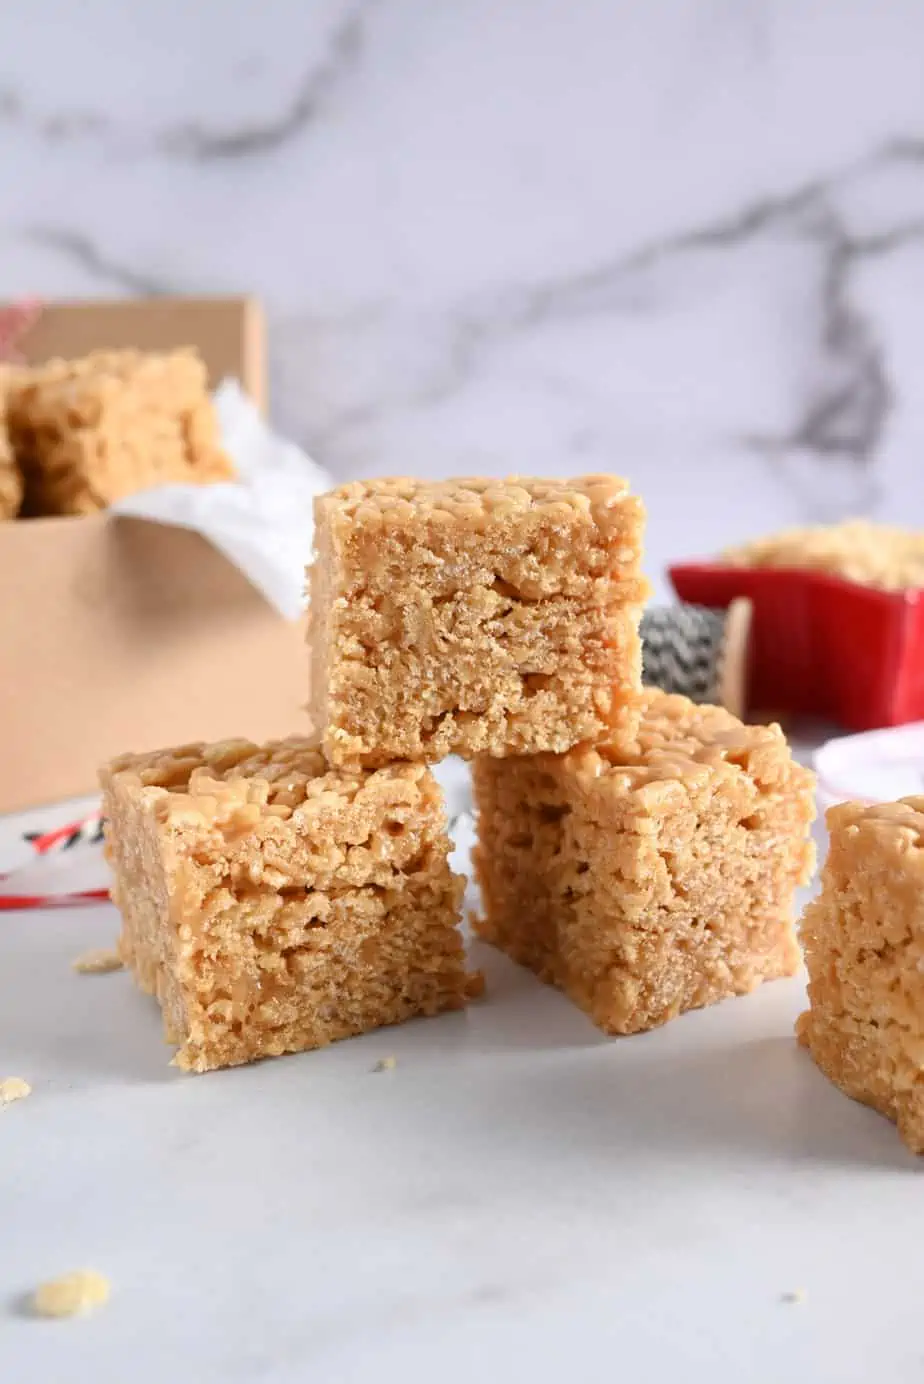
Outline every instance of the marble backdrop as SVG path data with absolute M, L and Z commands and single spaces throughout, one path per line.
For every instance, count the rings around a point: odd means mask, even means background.
M 924 524 L 924 6 L 917 0 L 261 0 L 32 1 L 0 10 L 0 294 L 84 295 L 253 290 L 266 300 L 270 318 L 274 418 L 336 474 L 622 470 L 646 496 L 650 511 L 649 566 L 655 579 L 669 557 L 696 555 L 783 522 L 861 512 Z

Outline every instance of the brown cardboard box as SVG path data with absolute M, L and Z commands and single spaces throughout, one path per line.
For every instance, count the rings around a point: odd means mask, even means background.
M 53 303 L 43 306 L 36 320 L 15 343 L 18 353 L 28 364 L 39 364 L 53 357 L 74 358 L 94 350 L 133 347 L 153 351 L 195 345 L 208 366 L 212 387 L 227 375 L 238 378 L 248 394 L 265 413 L 267 404 L 265 325 L 261 306 L 256 299 L 244 297 L 220 298 L 166 298 Z
M 270 738 L 306 730 L 307 655 L 302 628 L 281 619 L 244 577 L 201 537 L 186 531 L 101 514 L 87 518 L 37 519 L 0 523 L 0 811 L 9 811 L 95 790 L 97 765 L 114 754 L 205 738 Z M 252 304 L 202 301 L 151 305 L 124 303 L 89 307 L 85 323 L 77 306 L 50 309 L 30 338 L 28 356 L 79 353 L 100 346 L 139 344 L 152 348 L 193 343 L 199 346 L 215 379 L 231 372 L 259 391 L 264 367 L 254 355 Z M 107 334 L 97 337 L 90 321 L 104 324 Z M 62 324 L 60 336 L 51 333 L 56 320 Z
M 0 649 L 0 810 L 10 810 L 94 790 L 98 765 L 116 753 L 204 739 L 244 737 L 261 740 L 305 729 L 307 653 L 302 629 L 279 618 L 246 579 L 200 536 L 180 529 L 102 515 L 78 519 L 52 519 L 3 525 L 0 535 Z

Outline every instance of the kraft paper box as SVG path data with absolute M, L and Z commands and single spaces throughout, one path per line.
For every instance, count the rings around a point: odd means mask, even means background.
M 265 322 L 260 302 L 250 297 L 205 298 L 163 298 L 46 303 L 35 319 L 15 342 L 17 353 L 27 364 L 40 364 L 54 357 L 75 358 L 94 350 L 133 347 L 153 351 L 185 346 L 196 346 L 208 368 L 213 389 L 226 377 L 237 377 L 245 391 L 264 413 L 267 405 Z
M 94 791 L 98 765 L 114 754 L 203 739 L 242 737 L 260 740 L 306 731 L 307 653 L 302 625 L 282 617 L 236 567 L 201 535 L 172 526 L 103 514 L 82 518 L 31 519 L 0 524 L 0 813 Z M 151 350 L 189 344 L 199 346 L 214 381 L 231 374 L 264 399 L 262 351 L 255 350 L 257 306 L 244 300 L 168 302 L 49 307 L 24 342 L 26 358 L 80 354 L 99 346 L 140 345 Z

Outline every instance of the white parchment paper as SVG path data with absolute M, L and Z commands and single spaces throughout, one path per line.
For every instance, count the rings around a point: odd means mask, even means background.
M 192 529 L 205 537 L 246 576 L 285 619 L 297 620 L 303 606 L 304 574 L 312 549 L 312 502 L 315 495 L 330 488 L 332 479 L 297 446 L 275 434 L 236 382 L 228 380 L 219 387 L 214 397 L 224 445 L 238 468 L 239 481 L 210 485 L 166 485 L 134 494 L 112 506 L 111 513 Z

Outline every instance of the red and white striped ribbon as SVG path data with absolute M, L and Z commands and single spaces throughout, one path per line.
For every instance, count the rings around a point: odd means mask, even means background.
M 24 843 L 31 849 L 33 857 L 40 859 L 101 844 L 103 837 L 103 819 L 98 811 L 82 819 L 44 833 L 26 832 L 23 836 Z M 5 911 L 72 906 L 97 902 L 109 898 L 108 890 L 100 889 L 61 893 L 6 893 L 1 890 L 21 872 L 14 870 L 0 875 L 0 911 Z

